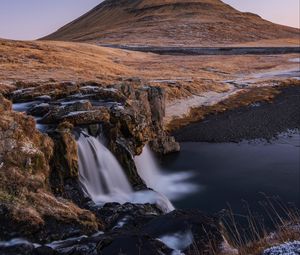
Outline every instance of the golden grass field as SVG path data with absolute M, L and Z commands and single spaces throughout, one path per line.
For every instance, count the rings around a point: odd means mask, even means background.
M 200 94 L 209 91 L 223 92 L 229 89 L 229 85 L 225 81 L 231 80 L 250 79 L 254 74 L 279 70 L 286 70 L 298 68 L 299 64 L 289 60 L 298 58 L 297 54 L 263 56 L 256 55 L 230 56 L 174 56 L 160 55 L 107 48 L 82 43 L 39 41 L 18 41 L 0 40 L 0 85 L 1 91 L 17 89 L 20 81 L 27 83 L 40 83 L 70 81 L 77 82 L 96 81 L 104 85 L 119 83 L 128 79 L 140 79 L 142 83 L 166 88 L 168 100 L 172 100 Z M 252 83 L 266 85 L 282 78 L 257 79 Z

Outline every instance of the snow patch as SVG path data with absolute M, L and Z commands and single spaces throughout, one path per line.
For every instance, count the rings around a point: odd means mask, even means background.
M 264 251 L 263 255 L 299 255 L 300 253 L 300 241 L 296 241 L 292 242 L 287 242 L 283 244 L 276 246 L 270 248 Z

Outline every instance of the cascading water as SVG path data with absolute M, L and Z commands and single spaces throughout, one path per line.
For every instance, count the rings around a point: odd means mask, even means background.
M 186 195 L 195 192 L 199 191 L 199 186 L 188 182 L 194 175 L 192 172 L 185 172 L 170 174 L 164 174 L 160 169 L 151 150 L 147 144 L 143 150 L 142 155 L 135 157 L 135 163 L 139 174 L 149 188 L 150 188 L 165 195 L 168 199 L 172 200 L 176 200 L 180 199 Z
M 110 202 L 114 202 L 123 203 L 128 202 L 141 204 L 146 203 L 155 204 L 165 212 L 168 212 L 174 210 L 174 208 L 170 201 L 164 195 L 157 192 L 156 191 L 146 190 L 134 192 L 121 166 L 115 157 L 103 144 L 100 137 L 96 137 L 90 136 L 86 131 L 81 131 L 77 141 L 78 145 L 79 167 L 79 180 L 86 195 L 90 197 L 96 204 L 104 204 Z
M 79 166 L 79 172 L 80 174 L 79 179 L 85 192 L 95 203 L 116 202 L 122 203 L 124 200 L 128 200 L 128 197 L 133 191 L 120 165 L 114 156 L 102 143 L 99 137 L 97 138 L 90 136 L 85 132 L 81 132 L 78 142 Z

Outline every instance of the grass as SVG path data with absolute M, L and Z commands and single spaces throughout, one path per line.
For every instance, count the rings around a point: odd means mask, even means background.
M 210 240 L 205 250 L 200 250 L 195 241 L 191 246 L 188 254 L 199 255 L 260 255 L 268 248 L 292 241 L 300 240 L 300 209 L 294 206 L 295 205 L 286 204 L 277 197 L 269 197 L 263 193 L 264 200 L 258 202 L 260 207 L 264 213 L 263 217 L 254 212 L 246 201 L 243 201 L 244 207 L 246 211 L 245 215 L 238 214 L 234 213 L 230 205 L 228 205 L 228 208 L 222 212 L 221 223 L 222 234 L 223 234 L 225 241 L 221 250 L 217 249 L 213 241 L 215 240 Z M 240 224 L 242 220 L 244 224 Z
M 300 240 L 300 212 L 298 208 L 292 205 L 288 205 L 282 202 L 280 198 L 276 197 L 269 197 L 263 193 L 264 200 L 259 202 L 260 207 L 264 213 L 264 217 L 259 216 L 252 211 L 248 203 L 244 201 L 244 205 L 246 210 L 246 215 L 238 215 L 233 212 L 230 206 L 222 218 L 221 223 L 224 236 L 231 246 L 237 249 L 240 255 L 250 255 L 248 254 L 258 255 L 268 248 L 290 241 Z M 239 222 L 240 217 L 247 223 L 242 227 Z
M 163 87 L 167 93 L 167 98 L 170 102 L 175 99 L 188 97 L 209 91 L 224 92 L 228 86 L 223 81 L 237 79 L 242 75 L 246 79 L 251 77 L 251 73 L 281 69 L 297 68 L 297 63 L 291 63 L 289 59 L 298 57 L 297 54 L 277 55 L 270 58 L 263 56 L 174 56 L 160 55 L 106 48 L 82 43 L 39 41 L 26 42 L 18 41 L 0 40 L 0 94 L 26 87 L 44 85 L 55 83 L 59 84 L 65 81 L 82 82 L 95 81 L 104 86 L 122 82 L 129 79 L 142 80 L 141 84 L 130 83 L 133 87 L 147 85 Z

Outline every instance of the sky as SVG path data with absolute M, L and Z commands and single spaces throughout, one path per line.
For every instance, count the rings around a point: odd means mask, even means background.
M 0 38 L 24 40 L 30 40 L 39 38 L 55 31 L 60 27 L 80 16 L 101 2 L 101 0 L 0 0 Z M 287 25 L 299 28 L 299 0 L 222 0 L 225 2 L 242 11 L 252 12 L 258 14 L 264 18 L 279 24 Z

